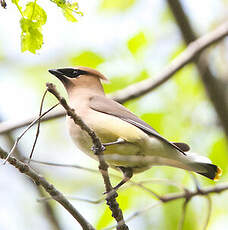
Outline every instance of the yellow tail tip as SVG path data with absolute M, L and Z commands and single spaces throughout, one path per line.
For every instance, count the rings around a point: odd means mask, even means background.
M 214 176 L 214 181 L 215 181 L 219 180 L 222 174 L 222 169 L 218 167 L 217 166 L 217 171 L 215 177 Z

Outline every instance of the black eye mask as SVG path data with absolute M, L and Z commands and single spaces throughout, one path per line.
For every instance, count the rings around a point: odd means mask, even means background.
M 64 68 L 60 69 L 55 70 L 60 74 L 65 76 L 69 78 L 76 78 L 80 76 L 80 75 L 84 75 L 89 73 L 88 72 L 83 70 L 71 68 Z

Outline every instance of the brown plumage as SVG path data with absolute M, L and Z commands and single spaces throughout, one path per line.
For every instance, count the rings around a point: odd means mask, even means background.
M 48 71 L 61 80 L 68 92 L 70 104 L 87 125 L 94 130 L 102 142 L 106 147 L 104 154 L 108 162 L 113 168 L 117 168 L 124 172 L 125 178 L 115 187 L 117 188 L 124 183 L 131 177 L 133 173 L 143 171 L 149 168 L 153 165 L 166 165 L 180 168 L 196 172 L 211 179 L 216 179 L 222 171 L 218 167 L 210 163 L 209 159 L 190 153 L 186 153 L 190 148 L 186 143 L 174 143 L 169 141 L 163 137 L 147 123 L 146 123 L 120 104 L 106 97 L 100 80 L 108 80 L 105 76 L 96 70 L 86 67 L 76 67 L 74 68 L 62 68 Z M 84 152 L 94 158 L 96 158 L 91 150 L 92 143 L 87 133 L 83 131 L 70 119 L 67 120 L 71 137 L 78 147 Z

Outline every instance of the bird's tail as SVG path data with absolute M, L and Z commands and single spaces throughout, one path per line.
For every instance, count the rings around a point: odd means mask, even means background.
M 207 163 L 197 163 L 199 162 L 193 164 L 197 164 L 197 166 L 201 168 L 200 171 L 195 171 L 195 172 L 208 178 L 214 180 L 218 180 L 220 177 L 222 173 L 222 170 L 217 166 L 213 164 Z M 204 169 L 204 171 L 201 170 Z
M 200 156 L 196 154 L 192 153 L 188 153 L 188 157 L 190 157 L 192 161 L 189 165 L 192 169 L 192 171 L 193 171 L 210 179 L 214 180 L 218 180 L 222 174 L 222 170 L 217 166 L 211 163 L 210 159 L 209 159 L 206 157 Z

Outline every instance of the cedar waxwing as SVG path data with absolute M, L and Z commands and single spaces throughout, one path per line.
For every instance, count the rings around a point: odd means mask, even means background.
M 221 169 L 212 163 L 208 158 L 191 153 L 186 153 L 190 148 L 186 143 L 176 143 L 168 141 L 149 125 L 132 113 L 126 108 L 120 104 L 106 97 L 100 80 L 107 80 L 106 77 L 96 70 L 86 67 L 77 67 L 75 68 L 64 68 L 49 70 L 49 72 L 57 77 L 62 82 L 66 89 L 69 97 L 69 102 L 71 106 L 83 120 L 97 135 L 102 143 L 105 147 L 104 154 L 106 160 L 112 168 L 118 169 L 122 171 L 124 175 L 124 179 L 114 188 L 117 189 L 128 180 L 132 177 L 133 173 L 141 172 L 148 169 L 152 166 L 157 165 L 164 165 L 171 166 L 195 172 L 211 179 L 218 179 L 221 174 Z M 96 159 L 96 157 L 92 150 L 92 141 L 88 134 L 75 124 L 73 120 L 67 117 L 67 122 L 70 134 L 73 140 L 79 149 L 90 156 Z

